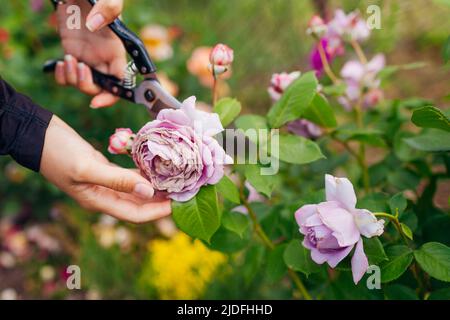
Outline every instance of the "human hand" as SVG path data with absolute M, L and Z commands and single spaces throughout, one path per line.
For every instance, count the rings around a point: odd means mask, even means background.
M 154 220 L 169 215 L 171 211 L 170 201 L 160 196 L 154 196 L 154 191 L 149 182 L 135 171 L 118 167 L 111 163 L 100 153 L 84 140 L 70 127 L 58 117 L 53 116 L 46 133 L 41 163 L 41 172 L 44 177 L 77 201 L 83 207 L 92 211 L 99 211 L 125 221 L 136 223 L 142 223 Z
M 123 0 L 99 0 L 93 8 L 87 0 L 70 0 L 63 4 L 59 4 L 57 10 L 58 28 L 66 58 L 57 64 L 55 72 L 56 82 L 61 85 L 72 85 L 88 95 L 95 95 L 91 102 L 91 107 L 98 108 L 112 106 L 119 98 L 108 92 L 102 91 L 93 81 L 90 66 L 102 72 L 122 78 L 127 63 L 125 50 L 121 41 L 109 28 L 103 28 L 120 15 L 123 5 Z M 81 10 L 82 23 L 80 29 L 68 29 L 66 24 L 68 16 L 66 10 L 69 5 L 78 5 Z

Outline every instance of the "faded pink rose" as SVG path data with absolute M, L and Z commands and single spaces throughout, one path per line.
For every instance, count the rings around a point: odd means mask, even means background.
M 217 44 L 212 50 L 210 54 L 209 60 L 212 65 L 226 66 L 230 66 L 234 59 L 234 52 L 231 48 L 226 45 L 222 44 Z
M 366 65 L 356 60 L 352 60 L 345 63 L 340 73 L 346 85 L 346 95 L 338 99 L 341 104 L 349 111 L 365 92 L 370 92 L 373 96 L 368 98 L 363 106 L 368 107 L 374 106 L 382 97 L 380 95 L 380 91 L 371 91 L 374 89 L 378 89 L 381 82 L 378 76 L 380 71 L 385 67 L 385 58 L 383 54 L 376 54 Z
M 327 31 L 327 26 L 321 17 L 317 15 L 314 15 L 310 20 L 308 24 L 307 34 L 313 35 L 313 36 L 317 38 L 321 38 Z
M 328 29 L 327 36 L 332 37 L 340 37 L 344 40 L 349 41 L 363 41 L 367 39 L 370 35 L 370 30 L 367 25 L 365 20 L 361 18 L 359 11 L 354 11 L 347 14 L 341 9 L 336 10 L 333 18 L 328 24 Z
M 131 148 L 133 141 L 134 135 L 131 129 L 127 128 L 119 128 L 117 129 L 116 129 L 114 134 L 110 136 L 109 143 L 108 151 L 112 154 L 127 154 Z
M 213 136 L 224 130 L 217 114 L 200 111 L 195 109 L 195 96 L 184 100 L 182 109 L 176 110 L 161 110 L 156 119 L 146 124 L 137 134 L 133 144 L 132 151 L 133 160 L 142 173 L 152 184 L 156 190 L 168 192 L 171 199 L 178 201 L 187 201 L 194 197 L 203 185 L 218 183 L 224 174 L 224 166 L 233 162 Z
M 355 248 L 351 262 L 354 284 L 358 283 L 365 273 L 368 267 L 368 259 L 364 252 L 363 245 L 362 236 L 369 238 L 376 236 L 380 236 L 384 230 L 384 220 L 377 220 L 375 216 L 369 211 L 364 209 L 358 209 L 355 207 L 357 201 L 353 186 L 349 180 L 345 178 L 336 178 L 330 175 L 325 175 L 326 195 L 326 202 L 315 204 L 304 205 L 296 211 L 295 216 L 297 222 L 300 228 L 300 232 L 305 236 L 303 242 L 304 247 L 311 250 L 311 257 L 313 261 L 319 264 L 326 262 L 332 269 L 340 262 Z
M 278 101 L 281 97 L 286 89 L 290 86 L 290 84 L 298 78 L 299 78 L 301 74 L 298 70 L 290 73 L 283 72 L 281 73 L 276 73 L 272 75 L 270 85 L 268 89 L 267 90 L 273 101 Z

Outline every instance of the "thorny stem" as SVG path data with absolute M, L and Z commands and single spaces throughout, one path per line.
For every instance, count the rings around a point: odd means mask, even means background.
M 254 229 L 257 234 L 261 239 L 266 246 L 272 251 L 276 246 L 270 239 L 265 232 L 259 223 L 256 214 L 253 209 L 250 205 L 245 196 L 243 187 L 241 185 L 240 192 L 240 197 L 243 204 L 247 210 L 250 217 L 253 223 Z M 298 275 L 295 271 L 288 267 L 288 273 L 294 283 L 297 287 L 302 297 L 306 300 L 312 300 L 312 298 Z
M 319 39 L 318 42 L 318 49 L 322 64 L 326 73 L 330 79 L 331 79 L 334 84 L 338 84 L 339 83 L 339 79 L 338 78 L 334 73 L 331 68 L 328 62 L 324 48 L 321 41 Z

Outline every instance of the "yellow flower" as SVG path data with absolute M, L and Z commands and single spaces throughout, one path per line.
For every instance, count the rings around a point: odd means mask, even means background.
M 161 299 L 195 299 L 201 297 L 208 285 L 211 281 L 218 270 L 220 266 L 224 264 L 227 258 L 224 254 L 208 249 L 200 240 L 193 240 L 185 234 L 180 232 L 172 238 L 168 240 L 153 240 L 148 246 L 150 251 L 151 257 L 147 266 L 144 271 L 143 279 L 146 283 L 150 283 L 156 290 Z

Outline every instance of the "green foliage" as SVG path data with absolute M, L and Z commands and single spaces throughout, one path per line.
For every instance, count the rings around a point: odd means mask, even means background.
M 397 279 L 404 273 L 411 263 L 413 259 L 413 254 L 412 250 L 407 247 L 403 245 L 397 245 L 386 248 L 386 253 L 388 257 L 388 261 L 384 262 L 381 266 L 381 279 L 382 283 L 390 282 Z
M 309 72 L 304 74 L 298 79 L 291 84 L 282 97 L 271 109 L 267 115 L 269 123 L 272 128 L 278 128 L 290 121 L 297 119 L 304 114 L 304 113 L 310 105 L 316 95 L 316 93 L 318 82 L 313 72 Z
M 299 239 L 293 239 L 287 246 L 284 252 L 284 260 L 287 266 L 292 269 L 303 273 L 307 276 L 315 272 L 319 271 L 318 267 L 312 260 L 310 256 L 310 252 L 302 245 Z
M 420 127 L 429 128 L 442 129 L 440 130 L 450 131 L 450 119 L 448 115 L 448 112 L 444 112 L 437 108 L 432 106 L 425 106 L 427 107 L 422 107 L 414 110 L 411 120 L 414 124 Z
M 290 135 L 279 135 L 278 146 L 275 142 L 272 148 L 274 148 L 280 153 L 277 155 L 272 152 L 271 155 L 278 157 L 281 160 L 288 163 L 297 164 L 305 164 L 313 162 L 318 160 L 324 158 L 319 146 L 314 142 L 308 139 L 304 138 L 300 136 Z
M 224 127 L 226 127 L 234 121 L 236 117 L 240 114 L 241 110 L 241 103 L 235 99 L 229 98 L 224 98 L 220 100 L 219 100 L 214 107 L 213 111 L 219 115 L 221 122 Z
M 221 212 L 219 211 L 217 195 L 215 186 L 208 186 L 202 188 L 196 196 L 187 202 L 172 202 L 172 212 L 174 220 L 179 228 L 192 237 L 201 239 L 209 242 L 213 234 L 216 232 L 220 225 L 221 219 Z
M 433 277 L 439 280 L 443 281 L 450 282 L 450 248 L 440 243 L 434 242 L 430 242 L 425 244 L 419 249 L 414 251 L 415 258 L 421 267 L 429 274 Z
M 219 195 L 232 202 L 238 204 L 240 203 L 240 198 L 239 191 L 236 185 L 230 179 L 228 176 L 224 175 L 223 177 L 216 186 L 216 189 Z
M 248 164 L 250 165 L 245 165 L 245 177 L 254 188 L 259 192 L 269 197 L 270 197 L 275 186 L 276 182 L 275 176 L 271 175 L 264 175 L 261 173 L 262 167 L 258 165 L 254 165 Z
M 310 107 L 306 109 L 304 114 L 304 118 L 313 122 L 317 124 L 322 127 L 333 128 L 337 126 L 337 123 L 334 111 L 325 97 L 320 94 L 316 94 L 316 95 L 312 101 Z

